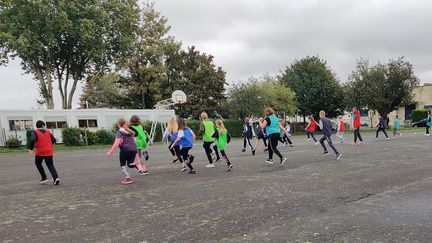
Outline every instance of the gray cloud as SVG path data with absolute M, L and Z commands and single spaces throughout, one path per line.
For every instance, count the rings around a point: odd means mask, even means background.
M 310 55 L 317 55 L 326 60 L 341 81 L 345 81 L 348 75 L 354 67 L 357 59 L 364 57 L 374 63 L 378 61 L 385 62 L 390 58 L 396 58 L 403 55 L 414 65 L 416 73 L 423 82 L 432 82 L 432 69 L 430 63 L 432 51 L 432 29 L 428 26 L 432 21 L 432 2 L 425 0 L 350 0 L 330 0 L 326 1 L 312 0 L 185 0 L 178 1 L 167 0 L 156 0 L 156 8 L 168 19 L 168 23 L 172 26 L 171 33 L 177 40 L 182 41 L 184 47 L 195 45 L 199 50 L 212 54 L 217 65 L 222 66 L 227 73 L 227 78 L 229 83 L 247 79 L 251 76 L 261 75 L 265 73 L 277 74 L 294 60 Z M 0 95 L 0 107 L 33 107 L 37 92 L 33 90 L 35 86 L 31 76 L 21 76 L 20 66 L 15 64 L 6 68 L 0 67 L 1 88 Z

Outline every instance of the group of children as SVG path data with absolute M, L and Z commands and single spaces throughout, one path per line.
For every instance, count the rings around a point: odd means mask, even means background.
M 150 138 L 142 125 L 139 117 L 135 115 L 130 118 L 129 122 L 122 118 L 118 120 L 118 129 L 114 143 L 107 154 L 111 156 L 116 150 L 120 149 L 119 158 L 121 170 L 123 174 L 122 184 L 129 184 L 134 183 L 127 168 L 133 168 L 137 170 L 139 175 L 147 175 L 148 171 L 144 161 L 149 161 L 149 155 L 147 149 L 150 144 Z M 275 153 L 280 158 L 280 166 L 288 159 L 282 155 L 278 149 L 278 142 L 294 147 L 291 138 L 293 129 L 290 123 L 278 118 L 272 108 L 266 108 L 263 113 L 267 116 L 258 118 L 258 124 L 255 132 L 253 128 L 253 119 L 248 117 L 244 121 L 243 137 L 244 141 L 242 152 L 246 151 L 247 145 L 254 156 L 259 142 L 261 139 L 265 147 L 264 151 L 268 151 L 267 163 L 274 164 L 273 157 Z M 189 153 L 196 138 L 195 134 L 187 125 L 185 120 L 173 116 L 168 119 L 167 127 L 163 136 L 163 142 L 169 142 L 169 147 L 174 163 L 180 162 L 182 172 L 188 171 L 189 175 L 197 173 L 192 165 L 195 157 Z M 203 136 L 203 147 L 208 159 L 207 168 L 214 168 L 216 163 L 224 160 L 227 165 L 226 171 L 230 171 L 234 167 L 226 153 L 226 146 L 230 141 L 231 137 L 222 120 L 218 119 L 214 123 L 208 119 L 207 113 L 203 112 L 200 117 L 200 132 Z M 42 165 L 44 160 L 53 178 L 53 185 L 59 185 L 60 181 L 53 163 L 53 145 L 56 141 L 53 135 L 47 130 L 43 121 L 36 121 L 36 130 L 32 133 L 29 151 L 30 155 L 35 155 L 35 164 L 42 178 L 40 184 L 47 184 L 48 180 Z M 323 155 L 329 155 L 325 142 L 332 148 L 336 155 L 336 160 L 340 159 L 342 155 L 336 148 L 331 138 L 334 122 L 326 117 L 325 111 L 319 111 L 320 119 L 318 123 L 311 114 L 308 118 L 308 123 L 306 127 L 308 140 L 313 140 L 316 146 L 319 142 L 324 150 Z M 353 145 L 363 142 L 360 132 L 360 112 L 354 106 L 352 115 L 354 130 L 354 138 Z M 337 136 L 343 144 L 345 126 L 342 116 L 338 116 L 336 123 Z M 380 117 L 377 127 L 376 136 L 382 131 L 388 140 L 383 117 Z M 399 127 L 398 115 L 394 121 L 393 136 L 400 135 L 397 131 Z M 323 135 L 319 141 L 314 136 L 317 126 L 322 130 Z M 427 135 L 432 122 L 430 113 L 427 122 Z M 251 143 L 251 139 L 256 136 L 255 148 Z

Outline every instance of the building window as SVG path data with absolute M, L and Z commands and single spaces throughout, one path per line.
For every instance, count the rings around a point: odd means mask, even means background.
M 9 120 L 10 131 L 11 130 L 32 130 L 33 128 L 33 124 L 32 120 Z
M 49 129 L 58 129 L 65 128 L 66 126 L 66 122 L 64 121 L 49 121 L 51 122 L 46 122 L 46 128 Z
M 98 127 L 97 122 L 97 120 L 95 119 L 80 119 L 82 120 L 78 120 L 79 127 L 84 128 L 96 128 Z

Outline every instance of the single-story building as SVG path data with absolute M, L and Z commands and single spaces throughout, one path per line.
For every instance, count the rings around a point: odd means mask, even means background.
M 51 130 L 56 138 L 61 142 L 61 131 L 64 126 L 86 128 L 91 131 L 103 129 L 111 129 L 120 117 L 128 120 L 133 115 L 138 115 L 142 120 L 166 122 L 169 117 L 175 115 L 174 110 L 126 110 L 104 109 L 85 109 L 63 110 L 55 110 L 35 109 L 31 110 L 11 109 L 0 109 L 0 146 L 4 146 L 5 141 L 9 136 L 14 136 L 26 143 L 26 131 L 34 129 L 37 120 L 42 120 L 46 122 L 47 128 Z

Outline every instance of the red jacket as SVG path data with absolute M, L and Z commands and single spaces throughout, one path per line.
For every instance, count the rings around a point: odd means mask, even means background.
M 308 130 L 310 133 L 314 133 L 316 129 L 316 123 L 314 119 L 311 119 L 310 124 L 308 128 Z
M 361 118 L 361 116 L 360 111 L 359 113 L 358 111 L 353 114 L 356 116 L 354 121 L 354 125 L 353 123 L 355 129 L 360 128 Z
M 37 137 L 37 140 L 34 145 L 36 150 L 36 156 L 53 156 L 54 153 L 53 148 L 51 136 L 52 136 L 50 132 L 47 129 L 43 134 L 38 128 L 37 130 L 36 128 L 35 133 Z

